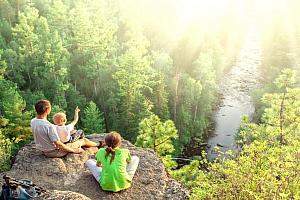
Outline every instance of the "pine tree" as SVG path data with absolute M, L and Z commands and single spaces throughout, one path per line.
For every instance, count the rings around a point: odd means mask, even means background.
M 9 44 L 9 48 L 5 50 L 3 56 L 7 63 L 7 70 L 6 77 L 10 80 L 18 84 L 19 88 L 22 90 L 26 90 L 34 92 L 37 91 L 41 91 L 45 94 L 46 98 L 50 99 L 53 103 L 58 105 L 64 109 L 66 109 L 65 91 L 69 88 L 68 79 L 69 53 L 63 46 L 60 38 L 57 32 L 50 29 L 47 22 L 47 19 L 39 15 L 38 10 L 32 7 L 27 7 L 24 12 L 19 14 L 19 22 L 12 30 L 12 40 Z
M 133 142 L 136 140 L 138 129 L 138 125 L 140 121 L 149 115 L 152 107 L 152 102 L 146 99 L 143 91 L 149 89 L 149 83 L 151 75 L 152 70 L 150 66 L 150 59 L 147 53 L 148 53 L 147 47 L 149 46 L 149 41 L 143 36 L 141 32 L 134 32 L 131 39 L 126 42 L 126 51 L 119 58 L 118 66 L 117 70 L 113 76 L 117 82 L 119 87 L 118 96 L 120 100 L 120 105 L 118 109 L 118 119 L 119 121 L 118 128 L 125 138 Z
M 94 102 L 90 101 L 88 105 L 84 110 L 83 116 L 82 119 L 84 130 L 87 133 L 85 134 L 99 133 L 103 133 L 105 130 L 104 124 L 103 113 L 100 112 L 97 106 Z
M 160 118 L 156 115 L 152 114 L 152 115 L 142 121 L 139 126 L 139 134 L 137 138 L 136 145 L 139 146 L 146 148 L 152 148 L 158 155 L 163 156 L 171 153 L 174 151 L 174 147 L 172 143 L 172 140 L 177 138 L 177 131 L 175 126 L 173 122 L 170 120 L 165 121 L 164 123 L 160 121 Z

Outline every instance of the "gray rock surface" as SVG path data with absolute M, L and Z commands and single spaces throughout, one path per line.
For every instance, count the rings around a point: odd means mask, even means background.
M 91 200 L 91 199 L 81 194 L 74 192 L 69 191 L 65 191 L 51 190 L 52 191 L 48 191 L 40 195 L 39 197 L 33 198 L 33 200 Z
M 115 200 L 120 199 L 124 200 L 129 199 L 146 199 L 150 200 L 171 199 L 186 199 L 188 194 L 188 190 L 171 178 L 168 175 L 161 160 L 157 158 L 152 150 L 139 148 L 124 140 L 121 147 L 129 149 L 132 155 L 137 155 L 141 160 L 133 181 L 132 187 L 126 190 L 117 193 L 107 192 L 103 191 L 97 182 L 93 177 L 84 164 L 89 158 L 93 158 L 95 153 L 97 152 L 97 148 L 88 148 L 81 154 L 69 154 L 63 158 L 47 158 L 39 151 L 35 147 L 33 143 L 26 145 L 18 152 L 11 170 L 5 174 L 18 178 L 26 178 L 30 179 L 37 185 L 42 187 L 48 191 L 45 195 L 37 199 L 90 199 L 94 200 L 99 199 Z M 103 139 L 103 135 L 94 134 L 89 136 L 90 139 L 96 142 Z

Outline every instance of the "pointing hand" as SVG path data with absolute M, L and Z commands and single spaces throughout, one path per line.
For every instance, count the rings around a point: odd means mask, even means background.
M 75 109 L 76 114 L 77 113 L 80 112 L 80 108 L 79 110 L 78 105 Z

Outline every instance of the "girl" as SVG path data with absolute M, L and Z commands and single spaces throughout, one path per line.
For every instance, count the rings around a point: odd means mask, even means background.
M 129 188 L 131 185 L 132 180 L 139 163 L 139 159 L 136 155 L 131 157 L 130 153 L 128 149 L 120 149 L 121 141 L 121 137 L 119 133 L 115 132 L 110 132 L 112 133 L 107 134 L 105 138 L 105 142 L 107 146 L 106 148 L 100 148 L 96 155 L 96 160 L 90 159 L 86 161 L 86 165 L 92 173 L 95 178 L 99 183 L 103 190 L 117 192 L 121 190 Z

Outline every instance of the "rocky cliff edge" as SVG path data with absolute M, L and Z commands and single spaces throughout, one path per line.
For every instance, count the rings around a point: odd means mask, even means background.
M 99 199 L 110 200 L 116 200 L 120 199 L 124 200 L 135 199 L 141 200 L 145 199 L 150 200 L 173 199 L 187 199 L 188 194 L 188 190 L 171 178 L 166 171 L 162 161 L 156 156 L 152 150 L 139 148 L 124 140 L 121 147 L 130 149 L 131 155 L 136 155 L 141 159 L 133 181 L 132 187 L 126 190 L 116 193 L 106 192 L 101 189 L 98 183 L 93 177 L 84 164 L 89 158 L 93 158 L 98 149 L 96 148 L 88 148 L 81 154 L 69 154 L 62 158 L 46 158 L 40 151 L 36 149 L 33 143 L 26 145 L 18 152 L 11 170 L 5 173 L 18 179 L 23 178 L 31 179 L 35 184 L 47 190 L 43 195 L 34 199 L 77 200 Z M 96 142 L 103 140 L 104 135 L 94 134 L 87 137 Z

